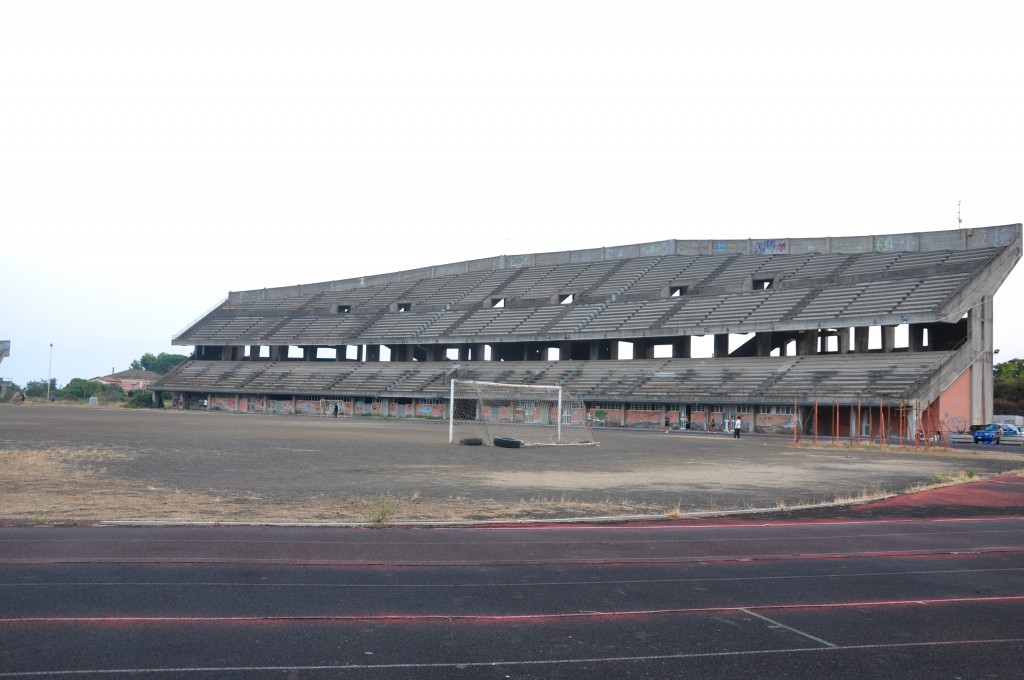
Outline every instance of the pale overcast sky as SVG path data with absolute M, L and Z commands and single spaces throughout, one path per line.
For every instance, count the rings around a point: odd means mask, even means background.
M 61 383 L 124 369 L 144 352 L 189 352 L 169 339 L 232 291 L 331 280 L 511 253 L 543 252 L 680 238 L 783 238 L 957 229 L 957 203 L 961 200 L 964 228 L 1024 222 L 1024 135 L 1021 124 L 1024 2 L 756 2 L 349 1 L 0 0 L 0 339 L 12 340 L 12 356 L 0 363 L 0 374 L 22 385 L 49 372 Z M 996 299 L 996 361 L 1024 356 L 1024 265 L 1019 265 Z

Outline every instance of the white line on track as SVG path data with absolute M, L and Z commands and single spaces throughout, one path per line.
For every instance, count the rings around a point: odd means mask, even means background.
M 0 618 L 0 625 L 39 623 L 74 624 L 160 624 L 247 623 L 254 622 L 323 623 L 415 621 L 420 622 L 439 621 L 449 623 L 463 621 L 512 622 L 690 614 L 757 611 L 808 610 L 904 606 L 930 606 L 954 604 L 979 604 L 1024 602 L 1024 595 L 1008 596 L 946 598 L 919 598 L 903 600 L 889 600 L 817 603 L 768 604 L 737 606 L 718 606 L 640 610 L 587 611 L 567 613 L 530 614 L 418 614 L 358 615 L 212 616 L 203 617 L 173 616 L 109 616 L 105 617 L 63 616 L 17 617 Z
M 629 663 L 718 658 L 768 656 L 784 654 L 826 653 L 833 654 L 840 652 L 989 645 L 1014 645 L 1024 643 L 1024 638 L 1006 638 L 1002 639 L 989 639 L 859 645 L 718 652 L 688 653 L 662 655 L 507 661 L 477 661 L 434 663 L 365 664 L 302 666 L 248 666 L 106 669 L 12 672 L 0 672 L 0 678 L 67 677 L 83 677 L 95 675 L 167 674 L 191 674 L 237 672 L 340 671 L 444 670 L 449 669 L 546 666 L 589 664 Z

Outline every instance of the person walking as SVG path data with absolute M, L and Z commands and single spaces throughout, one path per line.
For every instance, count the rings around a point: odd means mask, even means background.
M 741 417 L 737 416 L 734 422 L 734 438 L 740 438 L 741 434 L 742 424 Z

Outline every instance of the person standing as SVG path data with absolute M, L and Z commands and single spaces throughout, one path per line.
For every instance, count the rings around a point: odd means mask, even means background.
M 734 422 L 734 438 L 740 438 L 741 434 L 742 424 L 741 417 L 737 416 Z

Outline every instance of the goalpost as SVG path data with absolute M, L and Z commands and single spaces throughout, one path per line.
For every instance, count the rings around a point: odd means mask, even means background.
M 450 386 L 449 421 L 449 444 L 457 440 L 469 444 L 484 444 L 515 448 L 522 446 L 551 445 L 596 445 L 585 406 L 582 401 L 570 395 L 560 386 L 511 384 L 461 380 L 452 380 Z

